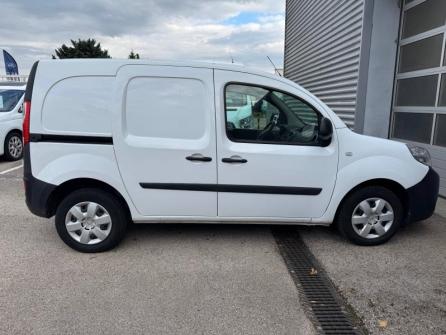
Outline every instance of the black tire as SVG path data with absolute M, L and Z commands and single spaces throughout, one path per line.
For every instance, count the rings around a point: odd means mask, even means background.
M 12 131 L 6 136 L 4 144 L 4 155 L 6 160 L 11 161 L 15 161 L 20 160 L 23 156 L 23 141 L 21 133 L 18 131 Z M 20 152 L 16 155 L 15 155 L 10 151 L 9 144 L 12 139 L 15 139 L 20 142 Z
M 369 186 L 357 190 L 350 194 L 342 203 L 337 214 L 336 225 L 341 234 L 352 242 L 359 245 L 368 246 L 378 245 L 388 241 L 397 231 L 401 225 L 403 218 L 403 207 L 401 201 L 396 194 L 387 188 L 379 186 Z M 371 198 L 381 198 L 389 203 L 393 210 L 393 222 L 389 229 L 381 236 L 373 238 L 365 238 L 356 233 L 352 223 L 352 218 L 355 208 L 363 201 Z
M 109 250 L 115 247 L 123 238 L 126 231 L 128 220 L 124 206 L 120 200 L 115 196 L 100 189 L 94 188 L 87 188 L 74 191 L 63 199 L 59 205 L 56 212 L 55 221 L 56 229 L 60 237 L 67 245 L 76 250 L 81 252 L 90 253 L 101 252 Z M 94 202 L 101 206 L 109 213 L 112 223 L 109 235 L 102 241 L 96 244 L 84 244 L 77 241 L 68 233 L 65 222 L 65 218 L 72 207 L 83 202 Z

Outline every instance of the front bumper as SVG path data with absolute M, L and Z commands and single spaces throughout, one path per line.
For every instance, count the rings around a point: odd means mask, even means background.
M 439 192 L 439 176 L 437 172 L 430 167 L 429 170 L 424 179 L 407 190 L 407 201 L 408 209 L 407 222 L 413 222 L 423 220 L 431 217 L 434 212 Z

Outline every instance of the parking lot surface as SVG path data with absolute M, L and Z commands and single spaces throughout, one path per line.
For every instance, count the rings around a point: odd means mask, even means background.
M 21 162 L 0 162 L 0 334 L 293 334 L 315 334 L 314 328 L 304 313 L 298 293 L 279 252 L 268 226 L 242 225 L 132 225 L 122 244 L 111 252 L 97 254 L 82 254 L 68 248 L 58 237 L 52 221 L 33 216 L 25 206 Z M 309 248 L 324 267 L 335 285 L 353 308 L 371 334 L 446 334 L 446 219 L 436 214 L 431 220 L 406 226 L 389 243 L 375 247 L 361 247 L 350 244 L 329 228 L 296 228 Z
M 387 243 L 376 247 L 360 247 L 349 244 L 338 235 L 329 230 L 315 227 L 311 229 L 299 228 L 300 234 L 307 245 L 324 267 L 339 290 L 360 316 L 371 334 L 446 334 L 446 219 L 435 214 L 431 219 L 406 226 L 402 229 Z M 379 327 L 380 321 L 385 327 Z
M 0 155 L 0 176 L 14 177 L 18 177 L 18 176 L 23 174 L 23 170 L 21 169 L 23 165 L 22 161 L 13 161 L 15 162 L 5 161 Z
M 313 327 L 303 312 L 295 286 L 278 252 L 268 227 L 250 226 L 192 225 L 141 225 L 132 227 L 122 244 L 113 251 L 99 254 L 83 254 L 69 249 L 59 238 L 50 220 L 38 218 L 29 213 L 25 205 L 20 170 L 0 176 L 0 333 L 5 334 L 313 334 Z

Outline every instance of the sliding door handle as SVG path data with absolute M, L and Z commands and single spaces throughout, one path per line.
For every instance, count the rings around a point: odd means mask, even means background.
M 186 160 L 193 161 L 209 162 L 213 160 L 212 159 L 211 157 L 207 157 L 200 154 L 194 154 L 189 156 L 188 157 L 187 155 Z
M 224 163 L 247 163 L 247 160 L 242 158 L 239 156 L 232 156 L 228 158 L 223 158 L 222 161 Z

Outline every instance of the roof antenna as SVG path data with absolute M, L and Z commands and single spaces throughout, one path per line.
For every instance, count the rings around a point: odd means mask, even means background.
M 273 62 L 269 56 L 267 55 L 268 60 L 269 60 L 272 65 L 274 69 L 276 74 L 278 74 L 281 78 L 282 76 L 279 71 L 278 69 Z
M 232 65 L 234 63 L 234 59 L 232 55 L 233 54 L 230 54 L 231 60 Z

